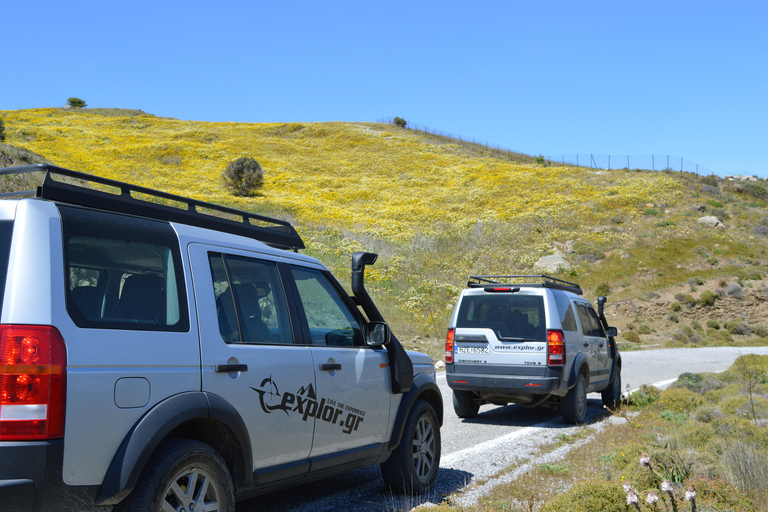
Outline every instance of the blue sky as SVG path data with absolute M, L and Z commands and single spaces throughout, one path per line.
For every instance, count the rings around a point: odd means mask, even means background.
M 398 115 L 407 121 L 531 154 L 672 155 L 688 159 L 717 174 L 753 174 L 768 178 L 768 1 L 545 1 L 282 1 L 136 1 L 126 2 L 7 0 L 1 8 L 3 57 L 0 61 L 0 110 L 63 106 L 71 95 L 85 100 L 89 107 L 136 108 L 155 115 L 187 120 L 253 122 L 373 121 Z

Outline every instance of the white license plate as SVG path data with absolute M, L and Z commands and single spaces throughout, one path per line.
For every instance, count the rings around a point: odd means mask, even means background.
M 489 346 L 479 346 L 475 347 L 471 346 L 457 346 L 456 352 L 460 354 L 489 354 Z

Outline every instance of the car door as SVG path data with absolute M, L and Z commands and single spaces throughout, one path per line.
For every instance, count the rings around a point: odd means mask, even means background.
M 594 387 L 599 382 L 607 379 L 605 372 L 606 365 L 604 360 L 608 349 L 606 340 L 603 336 L 597 316 L 593 309 L 589 304 L 583 303 L 577 303 L 577 310 L 582 332 L 584 351 L 587 356 L 588 360 L 590 375 L 590 388 Z
M 390 377 L 386 352 L 383 348 L 373 349 L 364 345 L 362 318 L 346 294 L 328 272 L 321 269 L 290 265 L 306 341 L 311 347 L 316 379 L 317 406 L 312 405 L 315 421 L 315 432 L 311 458 L 383 443 L 388 439 L 390 404 L 392 398 Z
M 309 466 L 295 463 L 309 458 L 315 422 L 296 407 L 314 396 L 315 379 L 310 348 L 294 342 L 295 321 L 290 312 L 277 257 L 198 244 L 190 244 L 189 249 L 200 328 L 202 364 L 202 390 L 222 397 L 235 408 L 246 424 L 251 442 L 255 471 L 291 463 L 296 473 L 305 472 Z

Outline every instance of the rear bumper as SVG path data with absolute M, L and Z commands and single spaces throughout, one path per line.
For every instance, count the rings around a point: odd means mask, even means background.
M 526 368 L 503 366 L 485 366 L 481 368 L 468 368 L 468 365 L 446 365 L 446 379 L 449 386 L 452 390 L 471 391 L 480 394 L 497 396 L 526 395 L 548 395 L 552 394 L 561 395 L 567 393 L 567 388 L 563 383 L 563 368 Z
M 83 510 L 92 507 L 98 487 L 73 487 L 65 485 L 62 478 L 63 454 L 63 440 L 36 442 L 0 442 L 0 512 L 22 512 Z

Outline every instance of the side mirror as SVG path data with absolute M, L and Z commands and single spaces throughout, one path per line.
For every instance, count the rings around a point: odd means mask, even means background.
M 391 333 L 389 326 L 386 322 L 376 321 L 370 321 L 368 325 L 366 340 L 366 344 L 371 347 L 380 347 L 389 343 L 390 343 Z
M 608 327 L 605 332 L 606 337 L 611 338 L 615 337 L 619 334 L 616 327 Z

